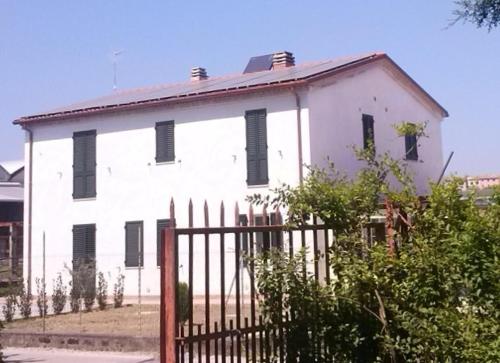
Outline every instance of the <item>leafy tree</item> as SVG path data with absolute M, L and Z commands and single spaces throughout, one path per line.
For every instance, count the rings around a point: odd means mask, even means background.
M 497 27 L 500 23 L 500 0 L 460 0 L 455 2 L 458 7 L 454 12 L 456 18 L 454 23 L 461 20 L 473 23 L 478 27 L 487 27 L 489 31 Z
M 248 198 L 253 202 L 287 206 L 289 226 L 307 223 L 308 216 L 318 217 L 334 230 L 336 237 L 330 249 L 330 265 L 333 278 L 330 285 L 315 280 L 312 274 L 303 272 L 304 255 L 289 257 L 287 253 L 275 250 L 257 257 L 256 270 L 262 310 L 270 329 L 279 329 L 289 315 L 284 341 L 287 362 L 319 362 L 333 359 L 337 362 L 499 362 L 500 355 L 500 271 L 498 267 L 500 239 L 500 189 L 494 193 L 491 204 L 482 210 L 476 205 L 474 192 L 465 194 L 461 191 L 462 180 L 451 179 L 440 185 L 432 185 L 430 194 L 426 200 L 418 197 L 405 165 L 385 155 L 375 155 L 374 150 L 356 150 L 357 156 L 367 164 L 352 181 L 345 177 L 332 167 L 326 170 L 313 169 L 302 185 L 297 187 L 283 186 L 275 190 L 274 197 L 255 195 Z M 367 241 L 362 230 L 371 215 L 379 214 L 382 200 L 389 209 L 385 241 Z

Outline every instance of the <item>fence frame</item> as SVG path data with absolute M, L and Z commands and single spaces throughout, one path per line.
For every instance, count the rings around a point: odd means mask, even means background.
M 314 259 L 312 266 L 316 281 L 320 281 L 320 259 L 324 258 L 324 283 L 330 284 L 329 248 L 335 237 L 335 231 L 319 222 L 317 218 L 313 217 L 311 223 L 291 228 L 282 224 L 282 220 L 279 208 L 274 211 L 276 224 L 269 226 L 267 205 L 262 206 L 263 225 L 256 226 L 253 207 L 251 205 L 248 212 L 248 225 L 240 226 L 238 203 L 234 208 L 234 226 L 226 226 L 224 203 L 220 207 L 220 226 L 214 227 L 209 225 L 209 215 L 207 201 L 204 205 L 204 227 L 193 227 L 193 205 L 190 199 L 188 209 L 189 219 L 187 228 L 177 228 L 173 222 L 164 230 L 161 247 L 161 259 L 160 357 L 162 363 L 180 363 L 185 361 L 185 345 L 187 345 L 189 363 L 193 362 L 195 343 L 198 357 L 202 357 L 202 351 L 208 363 L 212 345 L 217 363 L 220 343 L 221 362 L 226 362 L 226 340 L 229 339 L 230 351 L 227 357 L 229 361 L 240 363 L 244 357 L 247 362 L 257 362 L 257 354 L 263 362 L 269 362 L 271 348 L 275 356 L 279 349 L 279 363 L 284 362 L 284 347 L 282 343 L 287 324 L 288 314 L 286 314 L 282 325 L 270 332 L 263 323 L 262 316 L 256 317 L 256 294 L 253 258 L 256 252 L 256 233 L 266 234 L 270 239 L 273 233 L 282 235 L 280 248 L 284 250 L 284 235 L 288 235 L 289 255 L 294 256 L 294 245 L 311 248 Z M 200 325 L 197 326 L 197 334 L 194 334 L 193 313 L 193 236 L 204 236 L 205 254 L 205 272 L 205 331 L 202 335 Z M 187 336 L 183 325 L 178 323 L 176 287 L 179 275 L 179 236 L 187 236 L 189 245 L 189 315 Z M 226 235 L 234 235 L 235 252 L 236 314 L 236 325 L 231 319 L 226 327 L 225 295 L 225 261 L 227 256 L 224 248 Z M 220 250 L 220 272 L 221 276 L 220 297 L 220 325 L 217 321 L 210 325 L 210 260 L 209 245 L 217 241 L 210 241 L 210 236 L 219 236 Z M 240 239 L 243 233 L 248 235 L 250 292 L 250 320 L 246 316 L 242 320 L 239 279 Z M 170 220 L 175 222 L 175 206 L 172 198 L 170 205 Z M 313 233 L 312 241 L 307 244 L 306 232 Z M 320 247 L 318 239 L 321 234 L 324 245 Z M 307 271 L 306 261 L 304 259 L 304 275 Z M 294 242 L 294 232 L 300 235 Z M 371 222 L 366 227 L 374 227 Z M 259 345 L 257 353 L 256 339 Z M 330 230 L 334 235 L 330 238 Z M 245 338 L 242 343 L 241 336 Z

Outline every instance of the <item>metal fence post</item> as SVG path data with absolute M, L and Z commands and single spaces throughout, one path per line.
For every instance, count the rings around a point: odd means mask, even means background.
M 161 280 L 161 313 L 160 352 L 161 363 L 176 363 L 175 347 L 176 341 L 176 295 L 175 252 L 175 230 L 169 226 L 164 232 L 164 243 L 162 243 Z
M 45 239 L 45 230 L 43 233 L 43 244 L 42 248 L 43 252 L 43 277 L 42 281 L 43 291 L 42 296 L 43 294 L 42 301 L 42 307 L 43 327 L 43 333 L 45 333 L 46 329 L 46 308 L 45 310 L 46 302 L 46 280 L 45 282 L 46 276 L 45 277 L 46 271 L 46 263 L 45 244 L 46 240 Z
M 139 313 L 138 311 L 139 317 L 139 333 L 141 337 L 142 335 L 142 300 L 141 302 L 142 295 L 141 286 L 142 280 L 141 282 L 142 256 L 142 242 L 143 244 L 142 236 L 143 238 L 141 225 L 139 225 L 138 230 L 138 285 L 138 303 Z

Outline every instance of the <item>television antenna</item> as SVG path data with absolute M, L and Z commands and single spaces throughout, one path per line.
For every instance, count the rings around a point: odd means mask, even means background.
M 117 89 L 117 65 L 118 57 L 125 51 L 123 50 L 117 50 L 112 52 L 112 56 L 113 72 L 113 90 L 116 91 Z

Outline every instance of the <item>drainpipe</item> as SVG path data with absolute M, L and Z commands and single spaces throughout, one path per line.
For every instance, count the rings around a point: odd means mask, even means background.
M 28 237 L 28 256 L 27 283 L 27 289 L 29 294 L 31 294 L 32 260 L 32 190 L 33 154 L 33 131 L 23 124 L 23 129 L 28 133 L 29 147 L 29 169 L 28 190 L 29 194 L 28 199 Z
M 297 132 L 298 140 L 297 145 L 298 143 L 298 162 L 299 180 L 299 184 L 302 185 L 303 183 L 303 162 L 302 139 L 302 132 L 301 109 L 301 102 L 300 97 L 298 93 L 295 88 L 291 89 L 295 97 L 296 105 Z

